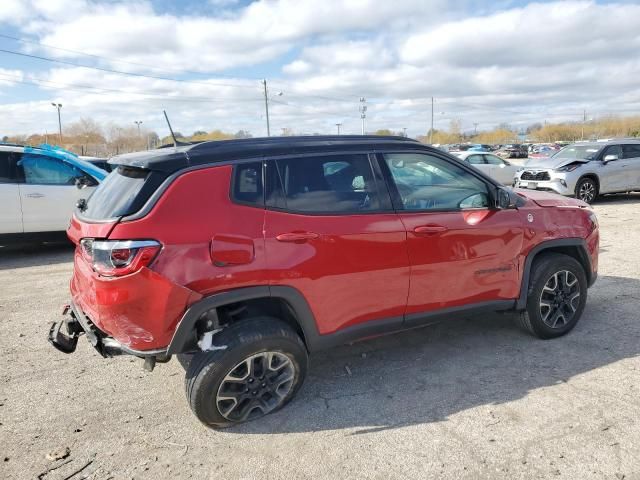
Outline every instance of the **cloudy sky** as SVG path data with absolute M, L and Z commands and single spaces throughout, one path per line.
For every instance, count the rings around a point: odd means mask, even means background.
M 360 133 L 359 97 L 367 98 L 367 130 L 407 128 L 409 136 L 425 134 L 431 122 L 431 97 L 435 97 L 435 127 L 447 128 L 452 118 L 460 121 L 465 131 L 488 129 L 505 122 L 519 129 L 536 122 L 582 119 L 585 109 L 588 118 L 611 114 L 640 114 L 640 2 L 572 1 L 534 2 L 499 0 L 264 0 L 140 1 L 62 0 L 3 0 L 0 10 L 0 135 L 57 131 L 57 117 L 51 101 L 62 102 L 63 124 L 88 116 L 98 121 L 133 125 L 135 119 L 165 135 L 162 110 L 167 109 L 175 129 L 187 134 L 197 129 L 248 130 L 255 136 L 266 134 L 262 78 L 268 79 L 272 133 L 287 127 L 300 134 L 333 133 L 340 122 L 344 133 Z

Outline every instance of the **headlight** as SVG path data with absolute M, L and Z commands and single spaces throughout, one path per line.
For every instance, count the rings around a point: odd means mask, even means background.
M 554 170 L 558 172 L 569 172 L 573 171 L 578 168 L 581 164 L 577 163 L 573 164 L 571 164 L 556 168 Z

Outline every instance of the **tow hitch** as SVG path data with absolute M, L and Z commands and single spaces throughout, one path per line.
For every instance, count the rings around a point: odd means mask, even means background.
M 82 327 L 72 314 L 72 315 L 68 317 L 66 316 L 71 306 L 67 305 L 64 308 L 63 313 L 64 319 L 58 322 L 52 323 L 48 337 L 49 342 L 57 349 L 62 352 L 69 354 L 74 352 L 76 348 L 79 336 L 83 331 Z

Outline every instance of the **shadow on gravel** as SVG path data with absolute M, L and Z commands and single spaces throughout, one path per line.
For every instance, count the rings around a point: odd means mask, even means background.
M 554 340 L 542 341 L 520 331 L 514 324 L 512 315 L 496 315 L 452 321 L 435 326 L 398 334 L 335 349 L 311 357 L 307 381 L 295 400 L 281 411 L 256 421 L 226 431 L 238 434 L 303 432 L 355 428 L 354 435 L 386 430 L 412 425 L 446 420 L 449 416 L 474 407 L 507 403 L 524 397 L 534 390 L 566 382 L 576 376 L 640 354 L 640 324 L 637 320 L 637 309 L 640 299 L 640 280 L 620 277 L 601 277 L 589 292 L 589 299 L 585 313 L 576 328 L 567 336 Z
M 74 247 L 72 243 L 68 241 L 33 244 L 16 244 L 0 246 L 0 270 L 13 269 L 28 267 L 57 264 L 69 262 L 73 262 L 73 255 Z
M 599 205 L 608 205 L 640 203 L 640 193 L 632 193 L 628 194 L 615 194 L 602 196 L 597 199 L 593 204 L 596 208 Z

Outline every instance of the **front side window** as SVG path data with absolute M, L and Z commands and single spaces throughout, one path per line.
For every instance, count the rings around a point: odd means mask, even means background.
M 24 183 L 24 176 L 22 170 L 18 165 L 22 156 L 22 154 L 15 152 L 0 152 L 0 183 Z
M 430 155 L 411 153 L 384 154 L 385 163 L 397 188 L 401 205 L 398 207 L 407 210 L 458 210 L 468 208 L 486 208 L 490 205 L 487 185 L 481 180 L 462 168 L 444 160 Z
M 43 155 L 28 154 L 23 156 L 19 164 L 24 169 L 25 182 L 28 184 L 53 185 L 74 185 L 76 180 L 86 176 L 84 173 L 75 167 L 65 163 L 60 160 Z
M 603 158 L 609 155 L 615 155 L 619 158 L 617 159 L 622 159 L 623 157 L 622 147 L 619 145 L 613 145 L 606 147 L 607 148 L 603 151 L 602 158 Z
M 279 194 L 273 192 L 274 188 L 269 187 L 267 195 L 267 205 L 296 212 L 323 213 L 331 214 L 367 212 L 380 209 L 380 200 L 368 155 L 364 154 L 353 154 L 349 155 L 334 155 L 273 160 L 274 168 L 267 168 L 267 176 L 275 176 L 275 182 L 278 186 Z

